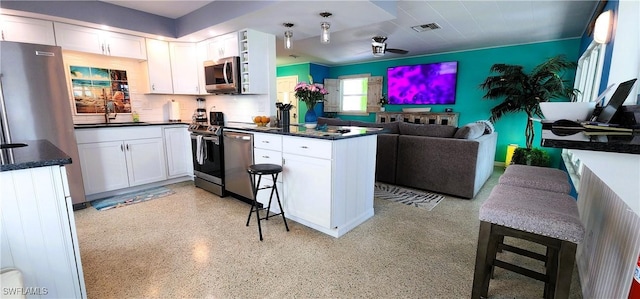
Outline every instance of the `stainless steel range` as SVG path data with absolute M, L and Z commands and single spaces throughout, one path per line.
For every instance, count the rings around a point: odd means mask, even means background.
M 222 124 L 212 124 L 194 123 L 189 128 L 191 140 L 195 179 L 195 186 L 213 193 L 222 197 L 226 196 L 224 184 L 224 154 L 222 132 Z

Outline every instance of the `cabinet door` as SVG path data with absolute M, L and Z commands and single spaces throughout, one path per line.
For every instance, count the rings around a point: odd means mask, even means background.
M 332 192 L 331 179 L 331 160 L 320 159 L 297 155 L 284 153 L 284 171 L 283 175 L 284 201 L 284 206 L 285 212 L 292 216 L 295 216 L 326 228 L 331 228 L 331 196 Z
M 55 37 L 53 29 L 53 22 L 41 20 L 5 15 L 1 16 L 0 26 L 2 30 L 2 40 L 9 41 L 49 45 L 56 45 Z
M 127 166 L 124 153 L 124 144 L 120 141 L 114 141 L 110 142 L 103 142 L 80 144 L 78 146 L 82 173 L 85 191 L 87 195 L 114 190 L 129 187 L 127 171 Z
M 169 46 L 168 42 L 151 39 L 146 39 L 147 58 L 149 85 L 149 89 L 150 93 L 171 94 L 173 93 L 173 87 L 171 65 Z
M 112 56 L 130 58 L 142 60 L 146 60 L 147 59 L 145 38 L 131 35 L 108 32 L 104 32 L 106 48 L 105 54 Z
M 167 168 L 168 178 L 170 178 L 188 175 L 193 175 L 193 162 L 191 150 L 191 141 L 186 127 L 180 128 L 164 128 L 164 141 L 167 159 Z
M 65 50 L 71 50 L 89 53 L 100 54 L 104 54 L 104 50 L 106 46 L 102 41 L 103 41 L 102 31 L 95 29 L 86 27 L 70 25 L 56 22 L 54 25 L 57 45 L 62 47 Z
M 196 51 L 196 45 L 192 43 L 170 43 L 170 52 L 174 94 L 191 94 L 189 95 L 199 94 L 197 54 Z
M 224 47 L 223 57 L 239 56 L 239 52 L 238 35 L 236 32 L 228 34 L 223 37 L 223 49 Z
M 167 178 L 165 156 L 163 142 L 162 138 L 148 138 L 150 139 L 131 140 L 125 141 L 125 147 L 127 159 L 127 165 L 129 181 L 129 185 L 133 186 L 165 180 Z

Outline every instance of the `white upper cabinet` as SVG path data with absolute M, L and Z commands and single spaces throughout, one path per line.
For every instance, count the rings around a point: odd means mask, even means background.
M 147 59 L 145 39 L 141 37 L 105 31 L 92 28 L 55 22 L 54 25 L 56 37 L 56 43 L 64 49 L 97 54 L 137 59 L 143 60 Z
M 206 46 L 206 51 L 207 55 L 206 60 L 216 61 L 221 58 L 235 56 L 239 55 L 238 32 L 234 32 L 207 40 L 203 42 Z
M 3 41 L 10 41 L 49 45 L 56 45 L 54 31 L 52 22 L 48 21 L 34 19 L 7 15 L 1 15 L 0 19 L 1 37 Z
M 249 29 L 239 31 L 239 36 L 241 68 L 241 73 L 242 93 L 249 94 L 268 94 L 269 90 L 270 84 L 274 84 L 273 89 L 275 89 L 276 68 L 275 61 L 275 36 L 270 34 L 264 33 Z
M 169 43 L 164 41 L 151 39 L 146 39 L 147 61 L 149 85 L 149 93 L 168 94 L 173 94 L 173 89 L 171 63 L 169 47 Z
M 173 90 L 174 94 L 187 94 L 194 95 L 200 93 L 198 74 L 199 67 L 196 48 L 196 44 L 192 43 L 184 43 L 172 42 L 169 43 L 173 84 Z

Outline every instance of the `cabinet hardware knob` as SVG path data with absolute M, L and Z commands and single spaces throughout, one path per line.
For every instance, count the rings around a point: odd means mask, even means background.
M 107 45 L 108 54 L 111 55 L 110 49 L 110 45 Z
M 305 149 L 309 148 L 306 146 L 301 146 L 301 148 Z
M 105 46 L 103 42 L 101 45 L 102 53 L 105 54 Z
M 129 148 L 129 144 L 127 144 L 126 147 L 127 150 L 131 150 Z
M 155 84 L 152 84 L 152 90 L 155 90 Z
M 121 151 L 124 151 L 124 148 L 122 144 L 121 143 L 120 149 L 121 147 Z
M 269 156 L 264 155 L 261 157 L 265 158 L 269 158 Z
M 261 141 L 264 143 L 269 143 L 269 141 Z

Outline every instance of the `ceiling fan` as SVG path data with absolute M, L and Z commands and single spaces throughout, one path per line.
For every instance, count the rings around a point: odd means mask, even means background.
M 382 36 L 374 36 L 372 39 L 372 48 L 373 54 L 376 58 L 377 57 L 383 56 L 387 52 L 398 54 L 407 54 L 408 52 L 407 50 L 391 48 L 387 48 L 387 44 L 385 42 L 387 38 L 388 37 Z

